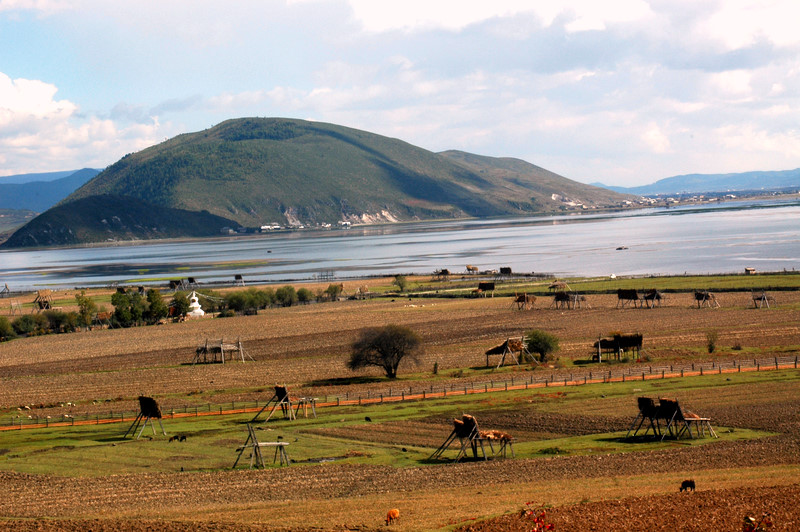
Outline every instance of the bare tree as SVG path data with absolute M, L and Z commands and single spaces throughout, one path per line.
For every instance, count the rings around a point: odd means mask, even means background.
M 422 353 L 421 339 L 417 334 L 407 327 L 392 324 L 383 327 L 365 329 L 360 336 L 352 345 L 352 353 L 347 365 L 349 369 L 354 370 L 368 366 L 377 366 L 383 368 L 388 378 L 393 379 L 397 377 L 397 370 L 400 363 L 404 358 L 408 358 L 414 362 L 418 363 L 418 355 Z

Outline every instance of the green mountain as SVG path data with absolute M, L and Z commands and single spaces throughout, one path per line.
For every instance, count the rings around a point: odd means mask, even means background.
M 187 237 L 203 237 L 218 236 L 224 227 L 236 226 L 232 221 L 204 212 L 195 212 L 152 205 L 135 198 L 107 195 L 96 195 L 56 206 L 31 221 L 12 235 L 0 248 L 67 246 L 93 242 L 122 241 Z
M 578 183 L 517 159 L 481 157 L 460 152 L 433 153 L 396 139 L 331 124 L 279 118 L 245 118 L 226 121 L 205 131 L 180 135 L 155 146 L 124 157 L 62 201 L 60 206 L 99 195 L 135 198 L 157 207 L 207 212 L 249 228 L 274 223 L 284 226 L 311 226 L 348 221 L 354 223 L 380 223 L 412 220 L 536 214 L 576 209 L 613 207 L 628 198 L 622 194 Z M 60 221 L 70 228 L 68 217 Z

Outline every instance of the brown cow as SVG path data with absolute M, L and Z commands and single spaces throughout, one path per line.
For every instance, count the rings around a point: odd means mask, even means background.
M 515 294 L 514 302 L 517 306 L 517 309 L 526 310 L 533 309 L 536 299 L 537 299 L 535 295 L 521 294 Z
M 386 524 L 387 526 L 391 523 L 398 519 L 399 519 L 400 513 L 399 509 L 395 508 L 388 510 L 388 512 L 386 518 Z

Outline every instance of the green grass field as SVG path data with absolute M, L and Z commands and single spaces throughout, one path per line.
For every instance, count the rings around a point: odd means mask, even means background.
M 429 464 L 427 459 L 434 449 L 429 445 L 404 445 L 368 440 L 371 427 L 402 422 L 414 422 L 433 417 L 452 418 L 470 412 L 480 421 L 482 412 L 517 412 L 533 404 L 536 411 L 562 413 L 578 412 L 598 416 L 619 415 L 622 404 L 631 420 L 635 414 L 635 396 L 657 396 L 683 397 L 700 393 L 706 406 L 718 395 L 729 395 L 731 390 L 768 386 L 778 390 L 789 389 L 800 384 L 800 376 L 795 370 L 755 372 L 639 382 L 594 384 L 562 388 L 547 388 L 469 395 L 451 395 L 446 398 L 412 402 L 319 408 L 317 419 L 299 417 L 296 421 L 276 420 L 257 424 L 259 441 L 289 441 L 288 452 L 296 467 L 316 465 L 328 461 L 368 464 L 384 464 L 402 468 Z M 35 474 L 52 474 L 62 476 L 101 476 L 132 473 L 221 470 L 231 468 L 236 457 L 235 449 L 247 438 L 246 424 L 253 414 L 190 417 L 170 419 L 168 413 L 162 422 L 168 435 L 153 432 L 148 425 L 140 440 L 122 438 L 131 422 L 109 424 L 6 431 L 0 435 L 0 469 Z M 743 429 L 729 430 L 724 427 L 715 427 L 720 439 L 645 441 L 627 442 L 622 431 L 586 435 L 516 441 L 514 447 L 517 458 L 636 452 L 694 445 L 713 445 L 720 442 L 764 437 L 766 432 Z M 185 435 L 186 442 L 168 442 L 168 436 Z M 250 455 L 246 451 L 238 467 L 247 467 Z M 337 429 L 337 437 L 323 435 L 327 429 Z M 448 436 L 449 427 L 441 429 L 441 442 Z M 268 449 L 264 454 L 271 467 L 272 457 Z M 373 425 L 365 423 L 365 416 L 371 416 Z M 352 432 L 352 437 L 342 437 L 341 432 Z

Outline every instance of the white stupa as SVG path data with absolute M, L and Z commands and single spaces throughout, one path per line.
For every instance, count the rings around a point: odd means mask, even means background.
M 190 311 L 188 312 L 187 316 L 192 317 L 203 317 L 205 313 L 202 309 L 195 291 L 193 291 L 190 296 L 190 302 L 189 307 Z

